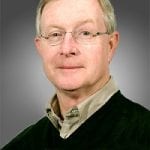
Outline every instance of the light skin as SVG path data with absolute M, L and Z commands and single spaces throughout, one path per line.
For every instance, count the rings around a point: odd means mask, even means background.
M 104 86 L 108 81 L 110 77 L 109 70 L 109 65 L 118 44 L 119 34 L 118 32 L 114 32 L 113 34 L 109 35 L 107 34 L 96 37 L 94 44 L 80 44 L 76 42 L 70 33 L 67 33 L 62 43 L 58 45 L 53 46 L 49 45 L 48 41 L 42 38 L 36 37 L 35 40 L 35 44 L 43 62 L 44 70 L 46 74 L 48 79 L 53 83 L 56 88 L 56 90 L 62 116 L 64 116 L 67 111 L 73 107 L 77 105 L 83 101 L 89 96 L 93 94 Z M 90 28 L 95 29 L 95 31 L 105 32 L 106 29 L 102 15 L 103 13 L 99 4 L 96 0 L 58 0 L 47 3 L 44 9 L 41 18 L 41 29 L 43 34 L 49 33 L 49 30 L 62 29 L 67 32 L 71 32 L 77 29 L 84 28 Z

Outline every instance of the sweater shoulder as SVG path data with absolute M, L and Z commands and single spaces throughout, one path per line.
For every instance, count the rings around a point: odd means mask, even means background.
M 139 145 L 144 143 L 145 145 L 149 145 L 150 133 L 150 111 L 141 105 L 125 97 L 120 93 L 115 94 L 113 99 L 113 96 L 112 99 L 116 100 L 116 109 L 118 109 L 117 114 L 121 115 L 120 116 L 120 119 L 117 124 L 115 132 L 115 136 L 116 134 L 120 139 L 124 139 L 121 141 L 128 141 L 128 138 L 132 138 L 132 141 L 136 141 Z
M 27 146 L 29 142 L 31 144 L 32 144 L 31 141 L 33 141 L 34 138 L 36 141 L 36 137 L 41 137 L 39 136 L 43 134 L 43 129 L 45 129 L 45 125 L 46 127 L 48 123 L 49 125 L 49 121 L 47 117 L 43 117 L 43 118 L 39 120 L 39 121 L 34 124 L 31 125 L 25 129 L 21 132 L 13 139 L 6 145 L 1 149 L 4 150 L 12 150 L 10 149 L 20 150 L 20 149 L 24 150 L 26 144 Z
M 149 129 L 149 133 L 150 131 L 150 111 L 146 108 L 140 104 L 133 101 L 125 97 L 119 92 L 115 97 L 114 95 L 114 99 L 116 99 L 117 107 L 119 111 L 117 112 L 123 114 L 121 115 L 124 119 L 125 117 L 127 121 L 132 124 L 133 122 L 133 125 L 138 125 L 140 130 L 140 128 Z
M 145 114 L 148 118 L 150 114 L 150 111 L 146 108 L 140 104 L 131 100 L 127 98 L 123 95 L 119 92 L 121 91 L 117 92 L 112 98 L 113 101 L 113 99 L 117 101 L 116 102 L 118 106 L 122 111 L 131 115 L 139 115 L 141 114 L 144 118 Z

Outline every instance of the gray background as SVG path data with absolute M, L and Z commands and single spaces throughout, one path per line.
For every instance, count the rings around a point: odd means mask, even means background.
M 35 9 L 37 4 L 37 0 L 3 0 L 2 2 L 0 22 L 2 26 L 0 41 L 0 51 L 0 104 L 0 145 L 4 145 L 26 127 L 35 122 L 45 115 L 44 109 L 49 99 L 53 95 L 54 91 L 52 86 L 46 78 L 43 72 L 40 58 L 39 57 L 34 46 L 33 40 L 35 35 L 34 23 L 35 13 Z M 115 79 L 123 94 L 134 101 L 150 109 L 150 99 L 149 101 L 150 93 L 149 79 L 150 75 L 149 29 L 149 0 L 138 1 L 136 0 L 112 0 L 113 3 L 116 9 L 118 24 L 118 29 L 121 34 L 121 41 L 111 66 L 111 72 Z

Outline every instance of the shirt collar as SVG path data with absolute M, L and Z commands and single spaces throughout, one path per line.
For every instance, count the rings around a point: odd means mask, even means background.
M 94 94 L 88 97 L 88 98 L 78 105 L 69 110 L 66 114 L 64 120 L 68 120 L 71 127 L 72 127 L 75 129 L 80 125 L 83 123 L 92 115 L 106 103 L 111 97 L 113 95 L 119 90 L 117 86 L 112 77 L 111 77 L 109 81 L 104 85 L 104 87 L 99 90 Z M 63 123 L 60 117 L 60 111 L 57 97 L 55 94 L 54 96 L 50 101 L 46 110 L 47 110 L 47 115 L 50 120 L 57 129 L 59 129 L 62 127 Z

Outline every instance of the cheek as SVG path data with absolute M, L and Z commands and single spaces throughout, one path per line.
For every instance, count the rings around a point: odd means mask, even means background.
M 45 65 L 49 65 L 53 64 L 53 63 L 55 59 L 55 55 L 57 55 L 53 52 L 56 52 L 52 49 L 50 49 L 46 47 L 44 48 L 43 49 L 41 53 L 41 57 L 44 64 Z
M 108 51 L 106 45 L 105 47 L 101 46 L 97 47 L 99 46 L 94 46 L 96 47 L 91 47 L 91 50 L 90 48 L 86 50 L 88 51 L 86 51 L 87 53 L 86 54 L 88 62 L 92 65 L 96 65 L 94 66 L 100 65 L 107 62 L 108 56 Z
M 41 54 L 42 61 L 43 65 L 43 68 L 47 77 L 48 77 L 49 80 L 54 73 L 54 72 L 53 69 L 54 71 L 53 67 L 54 69 L 55 64 L 54 66 L 55 62 L 55 55 L 56 55 L 53 50 L 53 53 L 52 50 L 47 49 L 43 49 L 43 50 Z
M 106 60 L 104 54 L 103 56 L 101 52 L 100 54 L 95 55 L 95 58 L 94 56 L 92 60 L 91 58 L 91 62 L 90 60 L 89 65 L 92 71 L 90 72 L 94 72 L 92 73 L 96 74 L 100 71 L 104 70 L 106 67 Z
M 54 68 L 53 70 L 54 66 L 54 60 L 52 55 L 48 53 L 46 53 L 45 55 L 44 53 L 42 60 L 43 58 L 43 68 L 46 75 L 49 80 L 51 80 L 52 77 L 54 73 Z
M 100 46 L 96 49 L 95 56 L 95 63 L 97 63 L 103 65 L 104 65 L 104 68 L 107 64 L 108 65 L 109 50 L 108 43 L 107 41 L 103 41 L 100 45 L 102 46 Z
M 85 56 L 87 56 L 88 64 L 88 69 L 89 67 L 88 71 L 91 76 L 92 73 L 92 76 L 98 76 L 102 74 L 106 74 L 104 73 L 108 72 L 109 63 L 108 62 L 108 52 L 106 48 L 104 50 L 104 47 L 95 47 L 95 50 L 94 48 L 88 51 L 87 55 Z

